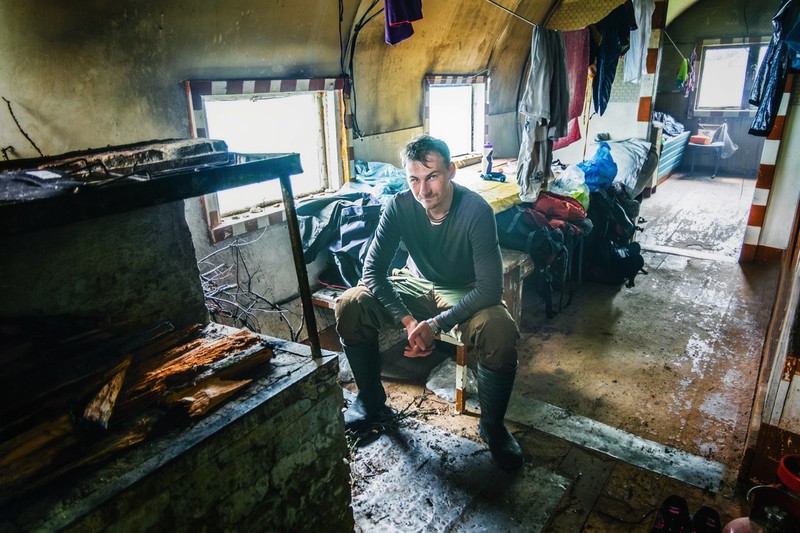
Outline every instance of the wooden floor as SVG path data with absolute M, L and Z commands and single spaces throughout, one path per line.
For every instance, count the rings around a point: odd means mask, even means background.
M 493 493 L 484 523 L 500 530 L 539 531 L 650 531 L 655 509 L 670 493 L 684 496 L 692 513 L 704 504 L 716 508 L 725 522 L 748 512 L 742 488 L 737 482 L 765 330 L 777 280 L 776 266 L 742 266 L 736 262 L 752 193 L 752 181 L 723 175 L 713 179 L 696 174 L 693 178 L 676 177 L 658 186 L 657 193 L 642 204 L 645 231 L 640 234 L 648 275 L 637 277 L 636 286 L 629 289 L 583 283 L 571 305 L 549 321 L 535 293 L 525 286 L 523 317 L 521 321 L 520 367 L 507 420 L 527 455 L 524 471 L 502 485 L 482 484 L 464 514 L 439 530 L 459 531 L 478 520 L 473 507 Z M 467 416 L 454 416 L 450 405 L 425 389 L 424 380 L 412 377 L 405 381 L 385 380 L 390 404 L 413 415 L 414 423 L 400 430 L 409 438 L 416 432 L 431 433 L 424 424 L 479 444 L 475 403 Z M 379 526 L 373 519 L 381 514 L 380 476 L 359 479 L 359 451 L 354 452 L 353 469 L 361 490 L 355 492 L 358 522 L 365 531 Z M 521 495 L 538 500 L 545 519 L 512 500 Z M 431 509 L 399 508 L 395 501 L 390 514 L 427 512 Z M 541 480 L 547 472 L 555 476 L 549 486 Z M 373 453 L 369 463 L 380 472 Z M 414 478 L 401 483 L 416 487 Z M 415 525 L 425 520 L 415 514 Z

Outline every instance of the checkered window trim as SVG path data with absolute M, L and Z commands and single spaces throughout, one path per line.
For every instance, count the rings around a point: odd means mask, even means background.
M 193 138 L 207 138 L 207 127 L 203 102 L 203 96 L 224 95 L 238 95 L 339 90 L 345 91 L 345 78 L 329 78 L 290 79 L 216 80 L 188 80 L 184 82 L 188 106 L 190 133 Z M 216 194 L 203 195 L 201 201 L 209 229 L 211 241 L 216 243 L 228 238 L 256 230 L 286 220 L 283 209 L 271 211 L 263 215 L 229 223 L 223 223 Z M 345 139 L 348 157 L 347 166 L 353 176 L 353 149 L 352 122 L 345 111 L 344 123 L 346 130 Z M 349 108 L 346 96 L 345 109 Z
M 428 89 L 430 85 L 464 85 L 485 84 L 486 88 L 485 95 L 484 124 L 484 137 L 483 144 L 489 141 L 489 109 L 490 77 L 484 74 L 477 75 L 429 75 L 425 77 L 424 106 L 424 130 L 427 134 L 430 130 L 430 112 L 429 91 Z

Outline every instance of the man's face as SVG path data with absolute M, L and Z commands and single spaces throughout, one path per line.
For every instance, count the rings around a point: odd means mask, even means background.
M 435 152 L 430 152 L 426 162 L 409 161 L 405 168 L 409 185 L 416 199 L 425 209 L 430 210 L 434 209 L 444 201 L 449 199 L 453 193 L 450 182 L 455 172 L 455 165 L 451 162 L 449 167 L 445 165 L 442 156 Z

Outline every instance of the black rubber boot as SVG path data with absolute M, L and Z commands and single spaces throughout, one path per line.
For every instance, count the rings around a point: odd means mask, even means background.
M 493 458 L 498 466 L 507 470 L 519 469 L 523 464 L 523 456 L 521 447 L 504 425 L 504 419 L 511 393 L 516 373 L 516 367 L 510 370 L 494 371 L 484 367 L 479 362 L 478 367 L 478 386 L 481 415 L 479 427 L 481 437 L 488 445 Z
M 381 381 L 380 368 L 380 357 L 377 336 L 376 338 L 358 345 L 350 346 L 343 345 L 345 354 L 351 367 L 358 389 L 358 394 L 356 399 L 344 413 L 345 428 L 357 432 L 363 431 L 375 424 L 392 417 L 393 413 L 389 407 L 385 405 L 386 395 Z

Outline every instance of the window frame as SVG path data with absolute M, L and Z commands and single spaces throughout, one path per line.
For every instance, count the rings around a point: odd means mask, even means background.
M 474 86 L 479 85 L 483 87 L 484 95 L 484 107 L 483 111 L 484 123 L 483 132 L 476 131 L 474 117 L 472 131 L 474 151 L 473 154 L 480 154 L 482 147 L 489 139 L 489 113 L 490 91 L 490 77 L 484 74 L 440 75 L 432 75 L 425 76 L 424 81 L 424 120 L 423 129 L 426 134 L 430 134 L 430 86 Z M 473 89 L 473 113 L 480 110 L 476 110 L 475 92 Z
M 326 142 L 325 151 L 328 165 L 335 165 L 340 180 L 331 179 L 332 174 L 328 172 L 328 188 L 351 181 L 354 170 L 354 160 L 352 144 L 352 123 L 346 110 L 349 109 L 344 77 L 332 78 L 224 80 L 186 80 L 184 84 L 188 106 L 190 135 L 194 138 L 208 138 L 204 104 L 205 97 L 256 97 L 260 95 L 274 95 L 278 93 L 317 92 L 332 93 L 332 109 L 323 110 L 328 116 L 322 121 L 325 125 L 333 121 L 335 147 Z M 199 198 L 208 230 L 210 242 L 214 243 L 286 221 L 283 205 L 280 201 L 250 213 L 243 213 L 226 217 L 221 216 L 217 193 L 210 193 Z
M 691 94 L 691 101 L 689 107 L 691 117 L 732 117 L 754 115 L 756 109 L 748 103 L 749 94 L 752 89 L 755 77 L 759 67 L 758 58 L 758 48 L 768 45 L 771 36 L 758 36 L 747 38 L 704 39 L 697 42 L 698 55 L 695 65 L 695 70 L 697 74 L 697 82 L 695 90 Z M 698 107 L 699 94 L 703 81 L 703 66 L 707 49 L 720 49 L 721 48 L 750 48 L 751 52 L 749 56 L 740 105 L 736 108 L 730 107 Z

